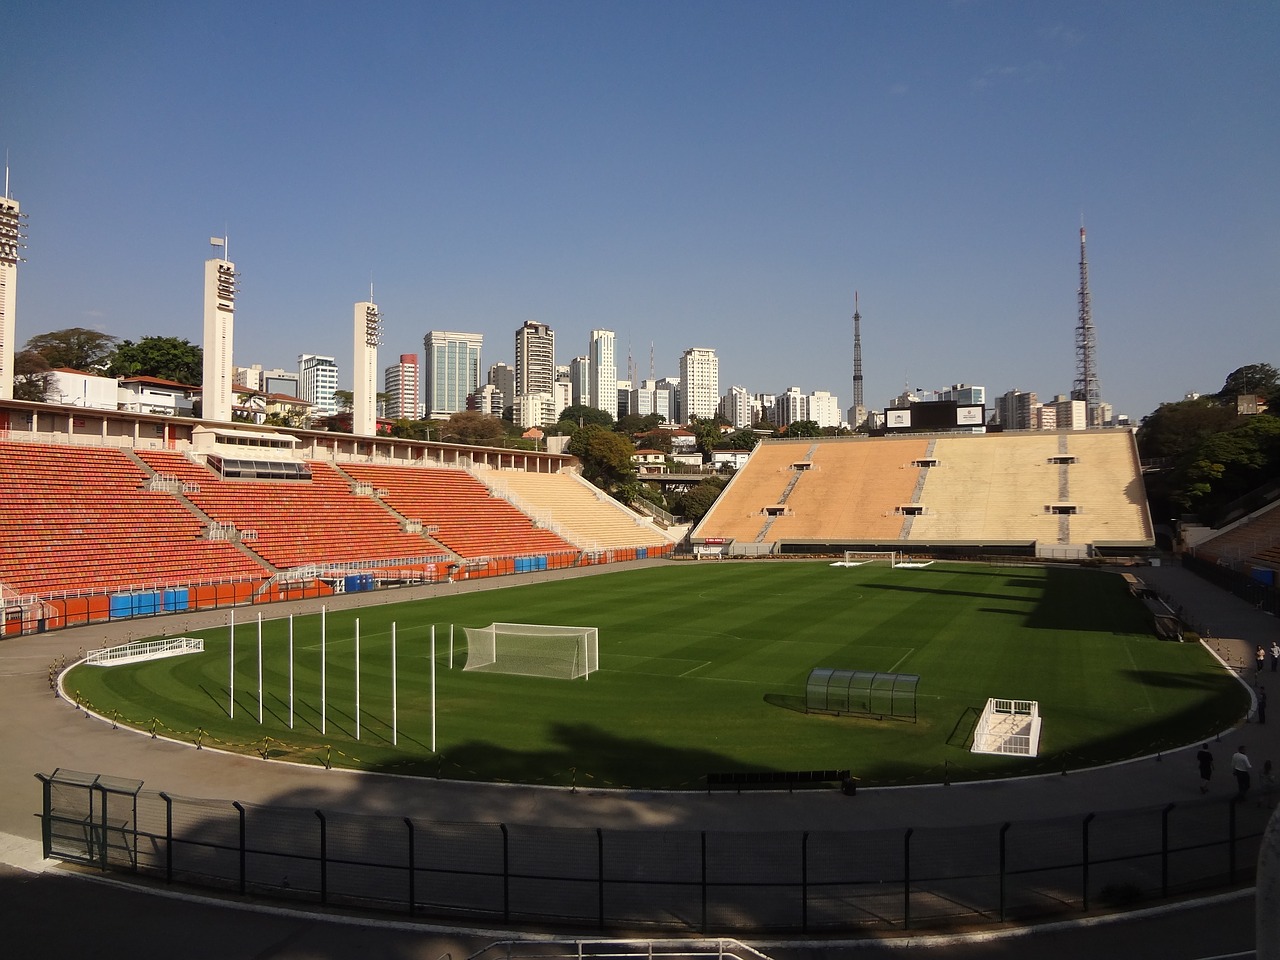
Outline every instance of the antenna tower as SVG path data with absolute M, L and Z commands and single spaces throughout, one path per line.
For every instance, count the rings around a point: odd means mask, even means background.
M 860 326 L 861 318 L 858 306 L 858 292 L 855 290 L 855 311 L 853 315 L 854 331 L 853 364 L 853 406 L 855 410 L 855 418 L 861 415 L 864 405 Z
M 1088 265 L 1086 253 L 1086 234 L 1083 224 L 1080 230 L 1080 283 L 1078 293 L 1078 304 L 1079 312 L 1075 338 L 1077 374 L 1071 394 L 1072 400 L 1080 400 L 1086 402 L 1086 428 L 1097 426 L 1097 415 L 1100 402 L 1100 390 L 1096 366 L 1096 335 L 1091 314 L 1091 298 L 1088 285 Z

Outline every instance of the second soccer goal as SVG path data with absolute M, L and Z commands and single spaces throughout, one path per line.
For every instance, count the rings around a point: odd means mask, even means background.
M 598 630 L 594 627 L 507 623 L 494 623 L 485 628 L 465 627 L 468 649 L 465 669 L 511 674 L 566 679 L 585 678 L 599 669 Z

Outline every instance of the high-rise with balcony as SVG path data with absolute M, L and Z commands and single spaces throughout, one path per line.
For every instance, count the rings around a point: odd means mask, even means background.
M 615 335 L 613 331 L 605 330 L 591 330 L 588 355 L 589 361 L 589 378 L 590 388 L 589 405 L 606 412 L 616 419 L 617 413 L 617 370 L 615 356 Z
M 387 412 L 392 419 L 418 420 L 421 391 L 418 354 L 400 354 L 398 363 L 384 368 L 384 392 L 389 396 Z
M 547 325 L 530 320 L 525 322 L 516 332 L 515 348 L 516 394 L 552 393 L 555 380 L 555 332 Z
M 692 417 L 711 419 L 715 417 L 720 400 L 718 360 L 714 349 L 698 347 L 686 349 L 679 361 L 681 388 L 678 414 L 682 423 L 688 423 Z
M 424 338 L 425 359 L 423 377 L 425 383 L 427 416 L 432 419 L 442 419 L 467 409 L 467 397 L 480 387 L 481 355 L 483 340 L 483 334 L 445 331 L 429 331 Z

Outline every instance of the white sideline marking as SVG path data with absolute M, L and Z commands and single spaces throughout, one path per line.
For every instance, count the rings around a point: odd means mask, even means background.
M 38 873 L 46 871 L 58 861 L 46 860 L 42 857 L 41 841 L 0 832 L 0 863 L 29 872 Z

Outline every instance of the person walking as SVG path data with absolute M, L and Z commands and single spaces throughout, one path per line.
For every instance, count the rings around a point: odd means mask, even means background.
M 1214 767 L 1214 758 L 1206 742 L 1196 754 L 1196 759 L 1199 769 L 1199 774 L 1201 782 L 1200 793 L 1207 794 Z
M 1266 658 L 1266 652 L 1264 647 L 1262 644 L 1258 644 L 1255 651 L 1256 671 L 1258 674 L 1262 671 Z
M 1271 648 L 1271 671 L 1276 673 L 1278 661 L 1280 663 L 1280 641 L 1273 641 Z
M 1238 790 L 1236 800 L 1242 800 L 1249 790 L 1251 782 L 1251 763 L 1247 755 L 1247 748 L 1242 744 L 1232 758 L 1232 770 L 1237 782 Z

